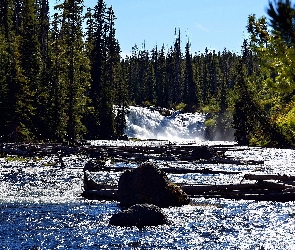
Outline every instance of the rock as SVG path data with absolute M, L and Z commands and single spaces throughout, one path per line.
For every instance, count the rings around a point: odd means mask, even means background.
M 148 204 L 138 204 L 130 207 L 129 209 L 125 210 L 113 215 L 110 220 L 110 225 L 119 226 L 125 226 L 127 227 L 132 226 L 136 226 L 140 228 L 144 227 L 145 226 L 154 226 L 161 225 L 167 223 L 167 219 L 160 208 L 154 205 Z
M 208 160 L 216 156 L 214 149 L 213 149 L 208 146 L 199 146 L 201 147 L 197 147 L 193 149 L 191 156 L 192 154 L 193 159 L 197 160 L 204 159 Z
M 89 160 L 85 165 L 83 169 L 84 173 L 85 171 L 94 172 L 98 172 L 102 170 L 105 166 L 105 161 L 101 160 Z
M 189 204 L 189 200 L 188 196 L 184 193 L 180 187 L 175 184 L 171 183 L 164 172 L 160 170 L 157 166 L 151 163 L 144 163 L 137 168 L 132 170 L 128 170 L 124 172 L 121 176 L 119 180 L 118 187 L 118 200 L 123 207 L 128 207 L 137 204 L 145 204 L 143 203 L 153 204 L 160 207 L 179 206 Z
M 88 178 L 88 176 L 87 172 L 88 171 L 84 172 L 84 189 L 85 191 L 94 190 L 100 190 L 103 186 L 101 184 L 97 183 L 93 180 Z

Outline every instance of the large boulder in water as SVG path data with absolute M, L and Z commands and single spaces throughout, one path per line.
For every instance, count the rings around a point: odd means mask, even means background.
M 138 204 L 130 207 L 129 209 L 125 210 L 113 215 L 110 220 L 110 225 L 119 226 L 136 226 L 140 228 L 144 227 L 145 226 L 154 226 L 161 225 L 167 223 L 167 219 L 160 208 L 154 205 L 148 204 Z
M 128 170 L 123 173 L 119 179 L 117 196 L 121 206 L 128 207 L 137 204 L 145 204 L 143 203 L 153 204 L 160 207 L 179 206 L 189 204 L 189 200 L 188 196 L 184 193 L 180 187 L 175 184 L 171 183 L 164 172 L 160 170 L 157 166 L 151 163 L 143 163 L 137 168 L 133 170 Z

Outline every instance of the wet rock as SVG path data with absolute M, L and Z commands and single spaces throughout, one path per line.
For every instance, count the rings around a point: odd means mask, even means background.
M 105 161 L 99 160 L 89 160 L 85 165 L 83 169 L 84 173 L 85 171 L 94 172 L 98 172 L 102 170 L 105 166 Z
M 151 163 L 144 163 L 135 169 L 125 171 L 121 176 L 119 180 L 118 187 L 118 200 L 123 207 L 128 207 L 137 204 L 142 204 L 147 203 L 156 205 L 160 207 L 179 206 L 184 205 L 189 203 L 189 199 L 187 195 L 183 192 L 181 188 L 175 184 L 171 183 L 164 172 L 160 170 L 157 166 Z
M 154 205 L 148 204 L 137 204 L 132 206 L 128 209 L 122 211 L 118 213 L 113 215 L 110 220 L 110 225 L 119 226 L 136 226 L 140 228 L 144 227 L 145 226 L 154 226 L 161 225 L 167 223 L 167 219 L 160 208 Z
M 101 184 L 97 183 L 93 180 L 88 178 L 88 176 L 87 172 L 84 172 L 84 189 L 85 191 L 94 190 L 99 190 L 103 188 L 103 186 Z
M 193 149 L 192 154 L 192 158 L 196 160 L 202 159 L 206 159 L 207 160 L 213 158 L 215 155 L 216 157 L 216 152 L 211 148 L 208 146 L 201 146 Z

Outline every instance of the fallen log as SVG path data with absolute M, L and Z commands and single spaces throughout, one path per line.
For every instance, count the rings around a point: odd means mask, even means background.
M 271 201 L 282 202 L 295 201 L 295 192 L 272 192 L 268 190 L 255 190 L 249 191 L 232 190 L 234 191 L 213 192 L 209 192 L 189 194 L 188 193 L 189 197 L 196 198 L 206 198 L 204 199 L 213 198 L 231 199 L 240 200 L 244 200 L 267 201 Z M 82 196 L 87 199 L 94 200 L 117 200 L 117 189 L 115 188 L 113 189 L 97 190 L 93 190 L 83 191 Z
M 82 196 L 83 197 L 87 199 L 94 200 L 116 200 L 117 198 L 117 188 L 113 188 L 115 189 L 110 189 L 92 190 L 83 191 Z
M 282 202 L 295 200 L 295 189 L 294 184 L 290 185 L 286 183 L 293 181 L 295 177 L 294 176 L 278 175 L 262 175 L 246 174 L 243 179 L 250 180 L 256 180 L 255 183 L 222 184 L 220 185 L 188 185 L 178 184 L 185 193 L 191 197 L 217 198 L 254 200 L 259 201 L 278 201 Z M 101 183 L 96 183 L 92 180 L 88 178 L 87 174 L 84 171 L 84 187 L 85 191 L 81 195 L 88 199 L 98 199 L 117 200 L 117 186 Z M 191 169 L 167 167 L 162 169 L 164 172 L 175 173 L 181 173 L 198 172 L 204 174 L 204 171 L 209 174 L 217 173 L 219 174 L 223 171 L 215 171 L 208 169 Z M 106 169 L 115 171 L 115 168 L 105 167 L 104 172 Z M 121 168 L 116 168 L 116 170 L 120 171 L 124 170 Z M 284 182 L 272 182 L 275 181 L 286 181 Z M 224 173 L 233 173 L 224 171 Z
M 242 173 L 238 171 L 230 171 L 218 170 L 214 170 L 206 168 L 200 169 L 195 169 L 181 168 L 177 168 L 169 167 L 171 168 L 166 167 L 168 168 L 162 168 L 162 169 L 165 173 L 176 174 L 185 174 L 192 173 L 209 174 L 238 174 Z
M 210 174 L 240 174 L 243 172 L 239 171 L 234 171 L 218 170 L 214 170 L 207 168 L 197 169 L 173 167 L 165 167 L 160 169 L 165 173 L 174 174 L 187 174 L 191 173 Z M 84 171 L 87 170 L 90 172 L 100 172 L 104 171 L 109 172 L 121 172 L 134 169 L 135 168 L 129 167 L 117 167 L 105 166 L 101 166 L 95 167 L 97 166 L 93 166 L 88 168 L 84 168 Z
M 295 200 L 295 189 L 291 186 L 280 183 L 266 182 L 260 182 L 262 183 L 246 184 L 233 184 L 211 185 L 181 185 L 182 190 L 191 197 L 198 198 L 217 198 L 232 199 L 241 200 L 239 199 L 262 201 L 278 201 L 282 202 Z M 105 184 L 106 185 L 100 184 L 99 190 L 85 190 L 82 194 L 83 197 L 88 199 L 103 200 L 117 200 L 117 186 Z
M 259 194 L 255 194 L 257 193 L 252 194 L 246 193 L 248 194 L 239 193 L 235 193 L 215 194 L 216 193 L 210 194 L 195 195 L 192 197 L 196 198 L 200 197 L 208 199 L 209 198 L 221 198 L 226 199 L 245 200 L 266 201 L 283 202 L 294 201 L 295 199 L 295 193 L 285 192 L 276 192 L 272 193 L 268 192 L 269 193 Z
M 248 180 L 253 180 L 260 181 L 269 180 L 286 181 L 295 181 L 295 176 L 279 175 L 270 175 L 272 174 L 266 175 L 261 175 L 249 174 L 245 174 L 243 179 Z
M 18 155 L 23 157 L 27 157 L 60 155 L 61 157 L 73 154 L 86 154 L 91 158 L 103 160 L 103 159 L 112 158 L 119 161 L 125 160 L 136 161 L 142 161 L 152 159 L 170 161 L 190 161 L 198 163 L 215 164 L 236 164 L 240 165 L 249 164 L 254 165 L 263 164 L 263 161 L 242 161 L 238 159 L 236 160 L 226 156 L 224 152 L 231 149 L 228 146 L 221 150 L 220 146 L 216 147 L 212 146 L 184 145 L 178 145 L 170 144 L 166 144 L 155 146 L 143 146 L 137 145 L 111 146 L 113 145 L 105 146 L 94 146 L 87 144 L 78 144 L 69 146 L 62 144 L 47 143 L 23 144 L 6 143 L 0 144 L 0 154 L 4 155 Z
M 263 183 L 245 184 L 233 184 L 213 185 L 183 185 L 181 186 L 184 192 L 185 192 L 189 195 L 203 194 L 204 193 L 209 192 L 213 192 L 217 193 L 220 192 L 239 191 L 239 192 L 247 190 L 248 192 L 251 190 L 263 190 L 268 190 L 266 191 L 274 190 L 281 191 L 285 189 L 290 187 L 283 184 L 267 182 L 261 182 Z

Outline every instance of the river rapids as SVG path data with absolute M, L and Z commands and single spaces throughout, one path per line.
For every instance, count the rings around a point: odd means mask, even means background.
M 83 168 L 90 158 L 87 154 L 79 153 L 62 156 L 62 164 L 58 155 L 29 157 L 3 156 L 0 161 L 0 249 L 161 249 L 295 249 L 295 202 L 278 202 L 243 200 L 192 198 L 192 204 L 180 207 L 172 207 L 163 209 L 170 223 L 163 226 L 138 228 L 134 227 L 115 227 L 109 225 L 109 217 L 121 210 L 116 201 L 87 200 L 81 196 L 83 184 Z M 206 184 L 239 183 L 245 173 L 281 174 L 295 175 L 295 151 L 290 149 L 281 149 L 235 146 L 233 142 L 207 142 L 202 139 L 204 116 L 197 114 L 183 114 L 177 113 L 164 117 L 156 111 L 136 107 L 129 115 L 127 136 L 151 140 L 137 141 L 89 141 L 92 146 L 109 145 L 119 145 L 134 146 L 138 145 L 153 146 L 174 143 L 180 145 L 188 144 L 209 145 L 214 144 L 231 145 L 225 154 L 232 159 L 245 160 L 260 160 L 264 162 L 258 165 L 212 164 L 178 161 L 167 162 L 159 160 L 154 161 L 160 167 L 166 165 L 190 168 L 208 168 L 242 172 L 236 175 L 190 173 L 188 174 L 168 174 L 169 179 L 176 183 Z M 117 183 L 121 172 L 101 172 L 99 178 L 106 183 Z M 139 162 L 109 161 L 108 164 L 118 167 L 126 166 L 137 167 Z

